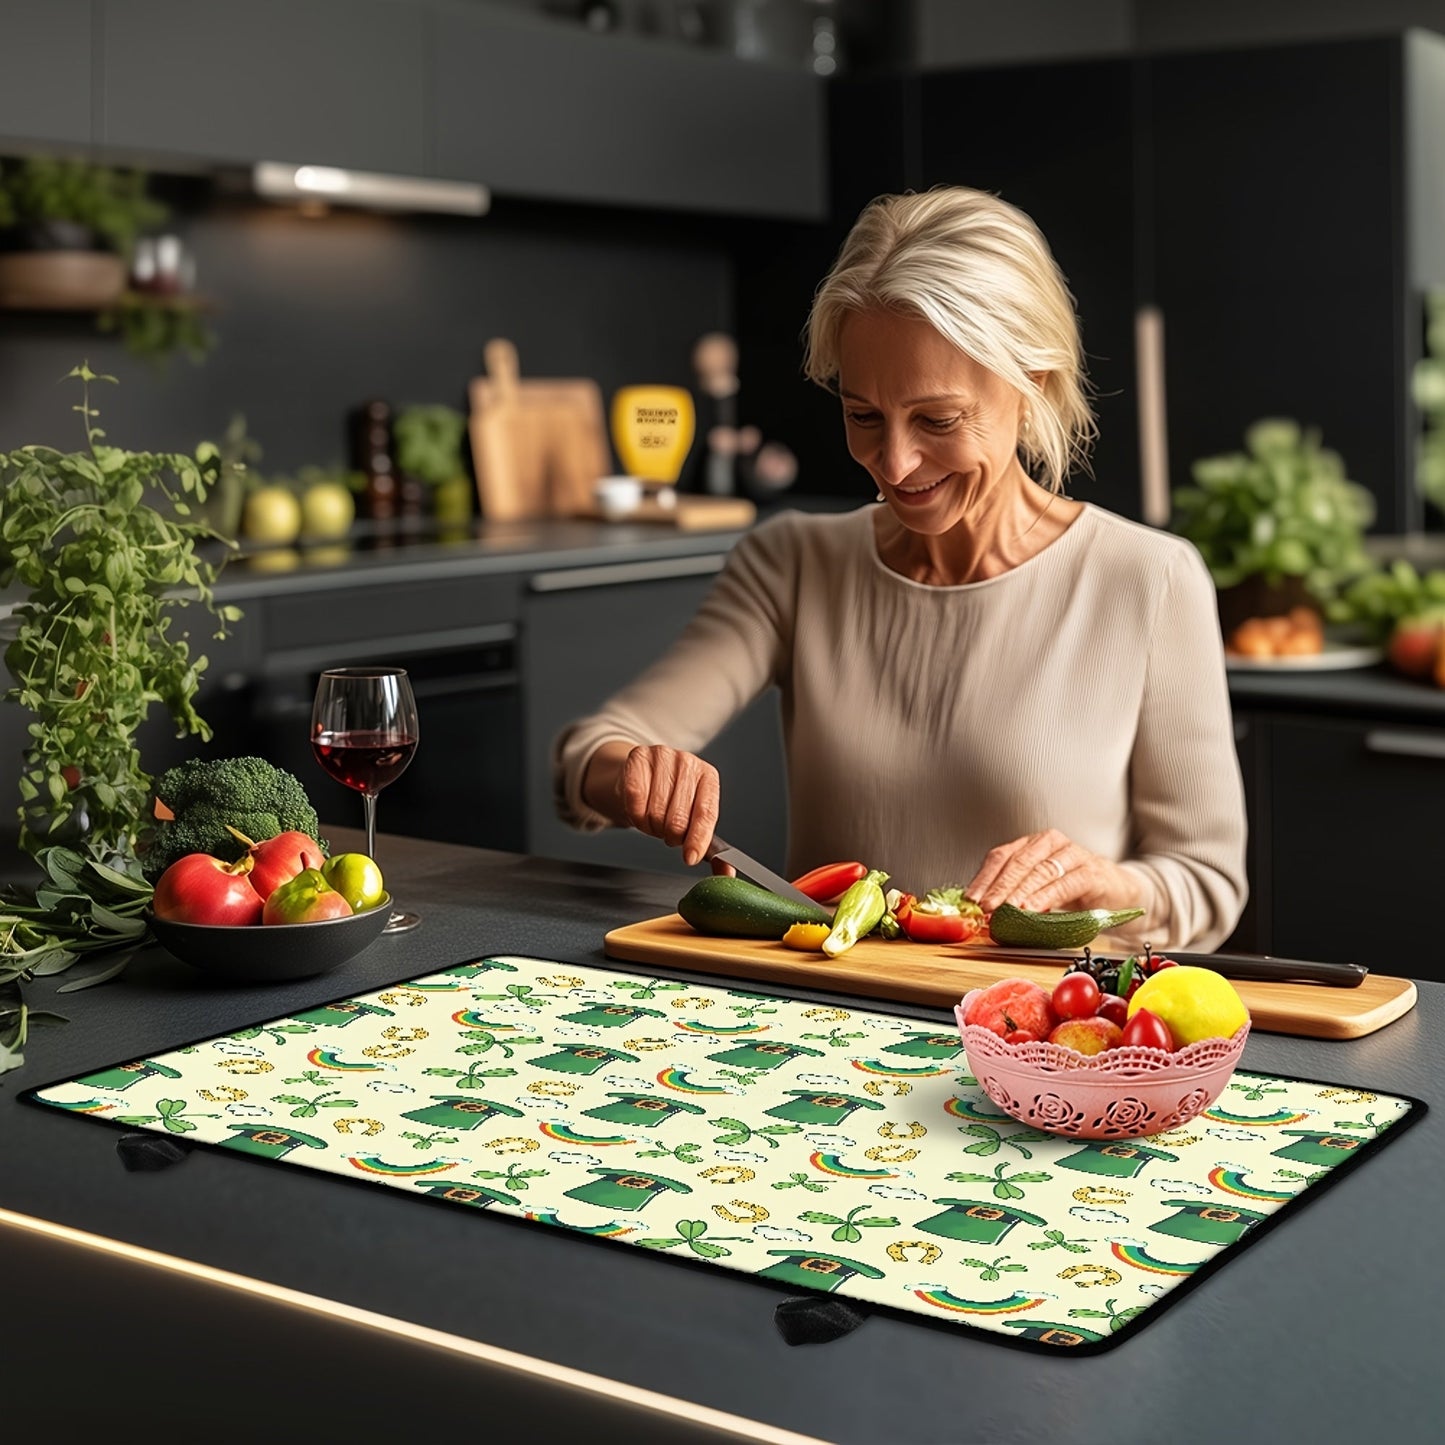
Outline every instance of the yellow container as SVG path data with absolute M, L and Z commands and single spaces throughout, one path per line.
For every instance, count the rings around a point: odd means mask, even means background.
M 691 394 L 685 388 L 657 385 L 639 385 L 621 388 L 612 399 L 611 426 L 614 447 L 627 474 L 645 481 L 669 484 L 676 482 L 695 435 L 695 409 Z

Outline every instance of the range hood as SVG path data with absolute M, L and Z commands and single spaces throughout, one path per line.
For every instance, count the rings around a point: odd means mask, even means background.
M 250 167 L 249 188 L 258 196 L 271 200 L 405 212 L 435 212 L 479 216 L 488 211 L 491 197 L 486 187 L 475 183 L 366 172 L 321 165 L 262 161 Z

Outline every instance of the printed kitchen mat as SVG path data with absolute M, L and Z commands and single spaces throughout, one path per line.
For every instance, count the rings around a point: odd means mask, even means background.
M 29 1091 L 28 1101 L 122 1126 L 375 1183 L 459 1207 L 505 1214 L 753 1275 L 788 1289 L 833 1294 L 962 1326 L 1034 1348 L 1091 1353 L 1117 1343 L 1323 1185 L 1360 1162 L 1425 1111 L 1420 1101 L 1349 1086 L 1237 1072 L 1216 1104 L 1185 1127 L 1137 1141 L 1096 1143 L 1045 1135 L 1000 1114 L 970 1076 L 958 1032 L 906 1017 L 519 956 L 493 956 Z

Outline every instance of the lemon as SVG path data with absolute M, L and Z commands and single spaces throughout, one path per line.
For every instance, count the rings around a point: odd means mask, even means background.
M 1139 1009 L 1146 1008 L 1167 1024 L 1178 1048 L 1209 1037 L 1231 1037 L 1249 1018 L 1248 1011 L 1233 985 L 1219 973 L 1206 968 L 1181 965 L 1160 970 L 1145 981 L 1129 1000 L 1128 1015 L 1131 1019 Z
M 301 530 L 302 514 L 300 503 L 290 491 L 278 485 L 265 485 L 255 490 L 247 497 L 243 513 L 242 527 L 247 539 L 266 544 L 286 544 L 295 540 Z

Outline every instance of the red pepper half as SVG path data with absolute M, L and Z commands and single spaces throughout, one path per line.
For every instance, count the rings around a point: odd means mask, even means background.
M 895 910 L 895 914 L 907 937 L 914 942 L 934 944 L 959 943 L 977 933 L 977 920 L 952 909 L 945 911 L 941 907 L 926 903 L 912 902 L 908 908 Z
M 793 885 L 810 898 L 820 903 L 836 902 L 848 888 L 865 877 L 868 871 L 864 864 L 857 862 L 846 862 L 823 865 L 792 881 Z

